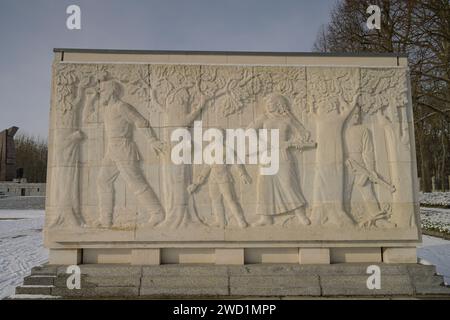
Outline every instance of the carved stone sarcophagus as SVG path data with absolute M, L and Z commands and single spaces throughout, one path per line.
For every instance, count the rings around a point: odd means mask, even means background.
M 301 263 L 367 262 L 416 262 L 415 249 L 420 240 L 413 122 L 408 70 L 406 58 L 394 56 L 342 56 L 306 54 L 87 51 L 56 49 L 53 70 L 45 239 L 50 250 L 50 263 L 120 263 L 143 264 L 176 263 L 206 263 L 229 264 L 286 262 Z

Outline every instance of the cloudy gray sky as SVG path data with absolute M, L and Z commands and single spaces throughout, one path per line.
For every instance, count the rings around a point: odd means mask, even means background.
M 51 64 L 55 47 L 76 48 L 175 50 L 267 51 L 311 51 L 313 43 L 320 25 L 328 22 L 330 10 L 336 0 L 130 0 L 0 0 L 0 130 L 15 125 L 19 126 L 21 131 L 47 138 Z M 66 25 L 66 7 L 72 4 L 80 5 L 82 15 L 82 30 L 67 30 Z

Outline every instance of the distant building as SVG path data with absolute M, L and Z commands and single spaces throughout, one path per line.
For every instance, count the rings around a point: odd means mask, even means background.
M 0 197 L 8 197 L 29 196 L 45 196 L 46 187 L 46 183 L 29 183 L 24 179 L 14 179 L 14 181 L 8 182 L 0 182 Z

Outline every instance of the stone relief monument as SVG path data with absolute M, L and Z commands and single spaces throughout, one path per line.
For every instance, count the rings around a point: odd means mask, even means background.
M 17 132 L 19 128 L 14 126 L 0 132 L 0 181 L 11 181 L 16 178 L 16 152 L 14 140 L 14 137 Z
M 308 59 L 296 56 L 168 54 L 145 53 L 135 54 L 107 53 L 57 52 L 53 68 L 53 90 L 51 106 L 45 240 L 50 250 L 50 263 L 116 263 L 149 264 L 195 262 L 237 264 L 272 261 L 270 256 L 274 251 L 280 262 L 315 263 L 351 262 L 416 262 L 415 247 L 420 242 L 415 155 L 408 70 L 405 59 L 391 58 L 351 59 L 344 57 Z M 225 142 L 211 154 L 222 162 L 212 164 L 196 161 L 195 144 L 182 157 L 195 158 L 192 164 L 174 162 L 172 155 L 179 141 L 173 138 L 175 130 L 185 129 L 186 136 L 200 137 L 204 157 L 211 149 L 215 136 L 226 136 Z M 228 147 L 239 141 L 228 134 L 230 129 L 240 130 L 245 136 L 241 143 L 250 142 L 243 153 L 230 150 L 239 160 L 228 164 Z M 251 160 L 263 158 L 259 146 L 265 143 L 277 167 L 275 174 L 263 174 L 267 164 Z M 277 133 L 277 147 L 273 136 L 262 135 L 262 129 Z

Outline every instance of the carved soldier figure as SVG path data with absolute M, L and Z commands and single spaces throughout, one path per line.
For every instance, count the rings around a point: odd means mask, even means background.
M 389 189 L 390 192 L 394 192 L 395 188 L 383 180 L 378 174 L 375 169 L 375 159 L 374 148 L 370 132 L 367 127 L 361 124 L 360 108 L 356 108 L 350 119 L 350 127 L 346 130 L 345 137 L 347 149 L 347 155 L 346 164 L 348 171 L 348 192 L 347 196 L 351 209 L 360 205 L 363 207 L 364 213 L 362 217 L 358 217 L 359 226 L 395 227 L 395 225 L 388 221 L 388 216 L 386 212 L 380 208 L 380 205 L 373 188 L 373 184 L 378 184 Z
M 104 113 L 104 118 L 106 141 L 106 151 L 99 174 L 97 182 L 97 187 L 99 200 L 100 216 L 98 222 L 98 226 L 105 227 L 111 227 L 113 223 L 114 191 L 114 182 L 120 174 L 124 179 L 127 185 L 135 194 L 139 204 L 145 209 L 148 216 L 148 225 L 155 226 L 164 220 L 165 216 L 164 211 L 154 191 L 147 181 L 138 165 L 139 157 L 137 148 L 132 138 L 133 131 L 133 127 L 146 129 L 148 135 L 154 151 L 158 154 L 162 153 L 163 147 L 162 143 L 155 137 L 147 119 L 144 118 L 134 107 L 120 99 L 121 95 L 121 87 L 119 83 L 113 80 L 109 80 L 101 83 L 100 88 L 100 93 L 101 105 L 105 106 Z
M 224 200 L 241 228 L 246 228 L 248 225 L 244 217 L 242 209 L 236 198 L 231 171 L 232 166 L 225 164 L 214 164 L 209 166 L 205 166 L 198 177 L 194 180 L 196 181 L 188 187 L 188 192 L 192 193 L 209 178 L 209 194 L 212 204 L 212 210 L 216 220 L 212 225 L 213 226 L 222 227 L 227 225 L 227 220 L 225 215 Z M 251 178 L 247 173 L 243 165 L 236 165 L 238 172 L 243 183 L 247 184 L 251 183 Z

